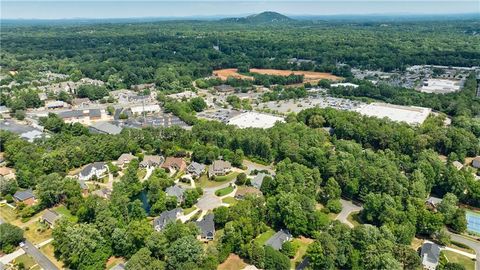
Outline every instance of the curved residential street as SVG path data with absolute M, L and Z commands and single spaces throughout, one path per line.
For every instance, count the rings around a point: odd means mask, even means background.
M 451 237 L 451 240 L 454 241 L 461 243 L 468 246 L 474 250 L 476 254 L 476 263 L 475 261 L 476 270 L 480 270 L 480 241 L 475 240 L 470 238 L 464 237 L 464 236 L 452 233 L 450 233 Z

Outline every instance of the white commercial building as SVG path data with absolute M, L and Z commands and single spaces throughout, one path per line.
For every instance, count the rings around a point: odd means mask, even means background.
M 462 84 L 460 80 L 444 79 L 437 79 L 431 78 L 424 82 L 421 88 L 420 89 L 421 92 L 443 94 L 448 93 L 460 91 Z
M 132 107 L 131 108 L 132 113 L 137 114 L 145 113 L 149 113 L 160 112 L 161 110 L 160 106 L 158 104 L 155 104 L 151 105 L 144 105 Z
M 421 124 L 424 122 L 431 112 L 430 108 L 419 107 L 409 106 L 403 106 L 384 103 L 372 103 L 365 106 L 361 107 L 357 109 L 358 112 L 364 115 L 377 117 L 382 118 L 386 117 L 393 121 L 404 122 L 411 124 Z
M 337 83 L 329 85 L 332 87 L 341 87 L 354 88 L 358 88 L 359 86 L 359 85 L 351 83 Z
M 254 112 L 247 112 L 242 114 L 241 114 L 231 118 L 228 123 L 229 124 L 234 125 L 240 128 L 264 128 L 262 129 L 270 128 L 274 126 L 276 122 L 284 122 L 284 118 L 267 114 Z

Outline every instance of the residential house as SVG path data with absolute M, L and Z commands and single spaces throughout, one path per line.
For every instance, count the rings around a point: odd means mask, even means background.
M 13 198 L 16 203 L 23 203 L 27 205 L 33 205 L 35 202 L 36 198 L 31 189 L 27 189 L 29 190 L 17 191 L 13 196 Z
M 174 172 L 172 171 L 180 172 L 184 171 L 186 168 L 186 162 L 182 159 L 184 158 L 176 157 L 167 157 L 165 161 L 161 166 L 161 168 L 165 169 L 168 172 Z
M 421 248 L 420 256 L 421 256 L 423 268 L 429 270 L 435 270 L 439 263 L 440 252 L 441 250 L 440 246 L 432 242 L 424 242 Z
M 138 158 L 137 157 L 129 153 L 124 153 L 118 158 L 117 162 L 117 166 L 123 167 L 128 164 L 133 160 Z
M 0 177 L 4 178 L 5 179 L 11 179 L 15 178 L 15 174 L 13 169 L 12 168 L 4 167 L 0 167 Z
M 40 221 L 46 224 L 47 224 L 52 228 L 53 228 L 56 221 L 61 218 L 61 215 L 54 211 L 49 209 L 47 209 L 44 213 L 40 219 Z
M 258 189 L 253 187 L 245 186 L 241 186 L 243 187 L 238 187 L 236 192 L 235 194 L 235 198 L 239 200 L 245 199 L 244 198 L 248 195 L 257 196 L 261 196 L 263 195 L 261 191 Z
M 89 191 L 89 187 L 88 186 L 85 182 L 86 181 L 78 180 L 78 182 L 80 186 L 82 193 L 83 196 L 87 196 Z
M 480 168 L 480 156 L 478 156 L 474 158 L 472 162 L 472 166 L 475 168 Z
M 181 204 L 184 200 L 184 195 L 185 189 L 178 185 L 174 185 L 174 186 L 167 187 L 165 191 L 168 196 L 174 196 L 177 198 L 177 202 Z
M 282 229 L 276 233 L 269 239 L 266 241 L 265 245 L 270 246 L 274 249 L 276 250 L 280 250 L 285 242 L 292 240 L 293 236 L 286 230 L 284 230 Z
M 163 156 L 153 155 L 145 155 L 143 159 L 140 163 L 139 166 L 143 168 L 156 167 L 162 165 L 165 160 Z
M 130 108 L 131 112 L 136 115 L 146 113 L 146 114 L 159 112 L 161 111 L 161 107 L 157 104 L 153 104 L 149 105 L 146 105 L 134 106 Z
M 171 222 L 175 222 L 179 217 L 183 209 L 179 208 L 175 208 L 175 209 L 167 211 L 162 212 L 159 217 L 155 218 L 153 224 L 154 229 L 159 232 L 160 231 L 164 229 L 167 224 Z
M 45 108 L 48 109 L 52 109 L 63 108 L 68 106 L 68 104 L 63 101 L 59 100 L 54 100 L 56 101 L 49 101 L 45 103 Z
M 426 202 L 427 206 L 432 209 L 436 209 L 438 205 L 442 202 L 442 199 L 440 198 L 435 197 L 431 196 L 426 200 Z
M 102 113 L 100 109 L 91 109 L 87 110 L 75 110 L 65 111 L 57 113 L 59 117 L 63 119 L 66 123 L 88 123 L 89 121 L 93 121 L 100 120 L 102 115 Z
M 251 181 L 251 185 L 256 188 L 259 189 L 260 189 L 262 184 L 265 177 L 265 176 L 269 176 L 268 174 L 264 173 L 258 173 Z
M 201 174 L 205 171 L 206 165 L 200 163 L 194 162 L 192 162 L 187 168 L 187 172 L 191 174 L 192 176 L 196 178 L 201 176 Z
M 225 175 L 231 171 L 232 169 L 231 163 L 227 161 L 221 160 L 215 160 L 209 168 L 208 174 L 209 178 L 216 176 L 220 176 Z
M 199 240 L 206 241 L 210 241 L 214 239 L 215 233 L 214 219 L 214 215 L 215 214 L 211 213 L 207 215 L 200 221 L 197 221 L 196 224 L 200 229 L 200 235 L 198 236 Z
M 96 162 L 89 164 L 83 168 L 80 172 L 78 176 L 79 180 L 86 181 L 91 180 L 95 175 L 97 179 L 98 179 L 104 176 L 104 174 L 108 171 L 108 167 L 106 163 L 104 162 Z

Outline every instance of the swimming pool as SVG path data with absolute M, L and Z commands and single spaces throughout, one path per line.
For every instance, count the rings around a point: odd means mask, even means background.
M 480 213 L 470 212 L 472 211 L 468 211 L 466 212 L 467 226 L 467 231 L 469 231 L 474 233 L 480 235 Z

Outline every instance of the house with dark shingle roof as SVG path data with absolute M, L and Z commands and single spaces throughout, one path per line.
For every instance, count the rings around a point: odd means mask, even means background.
M 284 243 L 291 240 L 293 237 L 287 230 L 283 230 L 283 229 L 276 233 L 269 239 L 267 241 L 265 244 L 265 245 L 270 246 L 274 249 L 276 250 L 280 250 L 282 247 L 283 243 Z
M 167 224 L 171 222 L 175 222 L 181 214 L 182 210 L 181 208 L 176 208 L 171 210 L 162 212 L 159 217 L 155 218 L 153 224 L 154 229 L 159 232 L 160 231 L 164 229 Z
M 78 176 L 79 180 L 86 181 L 91 180 L 92 177 L 96 175 L 97 179 L 103 177 L 106 172 L 108 171 L 108 167 L 106 163 L 104 162 L 95 162 L 90 164 L 89 164 L 83 168 L 80 172 Z
M 268 174 L 262 173 L 258 173 L 251 181 L 251 185 L 256 188 L 259 189 L 260 189 L 263 182 L 265 176 L 269 176 Z
M 204 171 L 206 167 L 206 165 L 199 163 L 196 162 L 192 162 L 187 168 L 187 172 L 191 174 L 194 178 L 200 177 L 201 175 Z
M 422 260 L 422 264 L 424 269 L 433 270 L 435 270 L 439 263 L 440 252 L 441 250 L 440 246 L 432 242 L 426 242 L 422 245 L 420 255 Z
M 34 195 L 32 190 L 30 189 L 22 191 L 20 191 L 15 192 L 15 193 L 13 196 L 15 202 L 18 203 L 23 203 L 27 205 L 33 205 L 35 202 L 35 195 Z
M 214 219 L 214 215 L 215 214 L 211 213 L 207 215 L 200 221 L 197 221 L 196 224 L 200 229 L 200 234 L 198 238 L 203 241 L 210 241 L 214 239 L 215 233 Z
M 54 211 L 49 209 L 47 209 L 44 213 L 40 219 L 40 221 L 47 224 L 52 228 L 53 228 L 56 221 L 61 218 L 61 215 Z
M 185 189 L 179 186 L 180 185 L 175 185 L 173 186 L 167 187 L 165 191 L 168 196 L 174 196 L 177 198 L 177 202 L 181 204 L 184 200 L 184 195 Z

